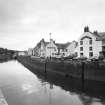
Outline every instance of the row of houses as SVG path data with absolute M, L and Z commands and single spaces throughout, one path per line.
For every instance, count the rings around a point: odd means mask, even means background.
M 40 39 L 40 43 L 39 41 L 36 46 L 34 46 L 36 47 L 32 49 L 28 49 L 28 54 L 30 55 L 42 57 L 59 57 L 57 58 L 62 57 L 64 57 L 74 54 L 74 51 L 77 45 L 77 43 L 78 42 L 74 41 L 70 43 L 71 42 L 63 43 L 64 44 L 60 43 L 54 43 L 56 42 L 52 39 L 51 38 L 49 42 L 46 42 L 43 38 L 41 41 Z
M 51 38 L 49 42 L 47 42 L 43 39 L 39 41 L 35 47 L 31 49 L 28 49 L 28 55 L 30 55 L 42 57 L 55 57 L 57 58 L 70 56 L 85 57 L 89 58 L 90 57 L 99 57 L 101 55 L 105 57 L 105 32 L 100 32 L 96 31 L 92 32 L 90 31 L 88 26 L 87 26 L 85 27 L 84 28 L 84 33 L 79 37 L 78 41 L 74 41 L 65 43 L 57 43 L 52 39 Z

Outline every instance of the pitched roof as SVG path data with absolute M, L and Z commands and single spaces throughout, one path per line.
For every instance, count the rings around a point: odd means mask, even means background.
M 105 40 L 105 32 L 99 32 L 95 33 L 91 33 L 98 39 L 96 40 Z
M 97 34 L 101 37 L 101 38 L 105 40 L 105 32 L 101 32 Z
M 45 46 L 50 43 L 48 42 L 44 42 Z
M 40 40 L 34 48 L 35 49 L 42 47 L 41 46 L 41 42 L 43 42 L 45 46 L 50 43 L 48 42 L 47 42 L 43 39 L 41 40 Z
M 59 48 L 57 49 L 64 49 L 71 43 L 69 42 L 65 43 L 58 43 L 54 44 Z

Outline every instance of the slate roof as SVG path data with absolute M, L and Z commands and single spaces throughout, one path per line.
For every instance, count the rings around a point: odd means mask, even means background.
M 55 45 L 56 45 L 58 49 L 64 49 L 68 47 L 72 42 L 69 42 L 65 43 L 55 43 Z M 43 38 L 41 41 L 40 39 L 40 43 L 39 41 L 34 49 L 40 48 L 41 47 L 41 43 L 42 41 L 45 45 L 45 46 L 50 43 L 48 42 L 46 42 Z M 76 42 L 76 41 L 75 40 L 75 42 Z
M 105 39 L 105 32 L 101 32 L 97 34 L 100 36 L 104 41 Z
M 64 49 L 71 43 L 69 42 L 65 43 L 56 43 L 56 45 L 58 48 L 59 49 Z
M 98 40 L 105 40 L 105 32 L 97 32 L 97 33 L 98 34 L 92 33 L 97 39 Z

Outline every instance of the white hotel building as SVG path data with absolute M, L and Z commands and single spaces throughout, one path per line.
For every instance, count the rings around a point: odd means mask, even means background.
M 82 57 L 83 56 L 88 58 L 91 57 L 99 57 L 100 55 L 104 55 L 105 58 L 105 32 L 100 32 L 102 33 L 95 31 L 93 33 L 89 31 L 89 27 L 85 27 L 84 29 L 84 33 L 82 34 L 78 40 L 78 45 L 76 49 L 75 50 L 76 54 L 77 52 L 77 57 Z

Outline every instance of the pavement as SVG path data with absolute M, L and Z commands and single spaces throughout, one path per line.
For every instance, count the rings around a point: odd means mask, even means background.
M 8 105 L 8 104 L 0 88 L 0 105 Z

